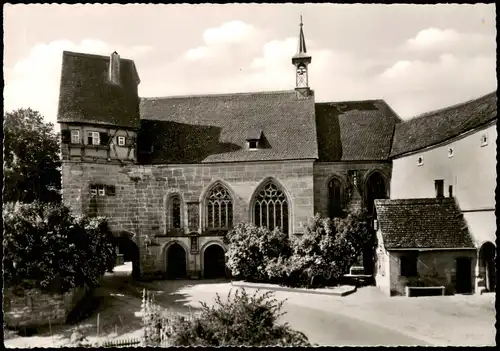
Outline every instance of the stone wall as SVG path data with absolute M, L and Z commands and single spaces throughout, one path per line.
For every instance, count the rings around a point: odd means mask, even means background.
M 359 162 L 316 162 L 314 165 L 314 214 L 318 213 L 323 216 L 328 216 L 329 181 L 334 177 L 338 178 L 346 189 L 351 181 L 348 176 L 348 171 L 355 170 L 358 172 L 359 181 L 361 185 L 362 189 L 364 189 L 369 176 L 375 171 L 379 171 L 386 180 L 387 196 L 389 196 L 392 166 L 390 162 L 383 161 L 377 162 Z M 364 205 L 364 193 L 360 193 L 360 203 L 354 205 L 357 207 Z
M 43 292 L 38 289 L 33 289 L 25 290 L 17 294 L 11 289 L 4 288 L 4 322 L 7 327 L 15 328 L 22 327 L 35 327 L 49 325 L 64 324 L 69 314 L 84 297 L 89 290 L 85 285 L 81 287 L 77 287 L 63 294 L 55 294 Z
M 423 278 L 427 277 L 437 281 L 439 285 L 445 286 L 445 294 L 454 294 L 456 290 L 456 258 L 467 257 L 471 259 L 471 291 L 473 291 L 475 286 L 475 270 L 477 255 L 476 250 L 432 250 L 430 251 L 422 251 L 418 252 L 417 268 L 419 277 Z M 400 275 L 400 257 L 406 253 L 403 251 L 388 251 L 389 260 L 390 288 L 391 295 L 404 295 L 408 279 Z
M 165 266 L 161 254 L 161 248 L 165 243 L 145 249 L 144 238 L 152 239 L 168 234 L 167 222 L 167 200 L 172 193 L 180 195 L 182 202 L 182 231 L 175 236 L 180 237 L 196 232 L 207 240 L 221 240 L 205 230 L 204 209 L 204 199 L 209 188 L 218 181 L 228 188 L 233 198 L 233 223 L 251 221 L 251 209 L 252 197 L 266 180 L 271 179 L 286 193 L 289 203 L 290 220 L 289 233 L 300 233 L 309 218 L 314 215 L 313 206 L 314 197 L 313 182 L 313 161 L 277 161 L 275 162 L 260 162 L 188 165 L 150 165 L 146 166 L 134 165 L 120 165 L 100 163 L 63 162 L 62 169 L 63 193 L 63 201 L 77 214 L 100 215 L 108 217 L 111 229 L 115 231 L 125 230 L 136 234 L 134 239 L 141 252 L 141 273 L 159 269 L 163 270 Z M 116 192 L 115 196 L 90 196 L 89 184 L 102 184 L 115 186 Z M 196 261 L 194 257 L 190 267 L 196 267 Z M 198 267 L 202 264 L 198 258 Z

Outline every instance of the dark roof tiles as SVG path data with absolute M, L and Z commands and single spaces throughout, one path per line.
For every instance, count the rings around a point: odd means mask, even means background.
M 138 90 L 139 79 L 134 62 L 127 59 L 120 58 L 120 85 L 110 84 L 109 79 L 109 57 L 105 56 L 76 53 L 64 51 L 63 55 L 57 122 L 85 123 L 111 125 L 133 128 L 138 128 L 140 124 Z
M 147 162 L 158 163 L 192 163 L 304 159 L 317 159 L 316 127 L 314 122 L 314 98 L 299 99 L 295 91 L 281 91 L 219 95 L 207 95 L 140 99 L 140 109 L 143 138 L 151 138 L 153 143 L 153 154 L 148 156 Z M 247 150 L 247 137 L 256 131 L 261 131 L 266 140 L 267 147 L 256 151 Z
M 391 153 L 392 158 L 406 153 L 419 150 L 442 142 L 485 124 L 495 119 L 497 114 L 497 100 L 496 91 L 479 98 L 449 107 L 424 114 L 397 125 L 395 132 Z
M 466 223 L 458 206 L 453 198 L 425 198 L 418 199 L 375 200 L 377 218 L 384 244 L 387 249 L 421 249 L 432 248 L 436 249 L 465 248 L 475 248 Z
M 320 103 L 316 103 L 316 121 L 318 137 L 319 161 L 349 161 L 372 160 L 386 160 L 389 156 L 395 124 L 402 121 L 384 100 L 369 100 L 367 101 L 353 101 Z

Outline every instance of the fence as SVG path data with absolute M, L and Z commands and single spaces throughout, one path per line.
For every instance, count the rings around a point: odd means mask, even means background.
M 141 342 L 141 338 L 130 338 L 132 339 L 127 339 L 117 340 L 107 341 L 100 345 L 100 346 L 105 348 L 112 347 L 125 347 L 136 346 L 140 346 Z

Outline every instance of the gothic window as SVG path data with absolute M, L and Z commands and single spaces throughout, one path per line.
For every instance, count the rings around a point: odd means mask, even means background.
M 366 195 L 367 193 L 366 201 L 367 201 L 366 205 L 368 214 L 374 214 L 374 200 L 379 199 L 383 199 L 387 198 L 387 193 L 386 195 L 387 190 L 385 181 L 382 175 L 378 172 L 374 172 L 368 179 L 366 186 Z
M 343 210 L 343 196 L 342 185 L 339 179 L 334 178 L 329 182 L 328 197 L 329 195 L 328 202 L 328 209 L 330 218 L 341 217 Z
M 288 203 L 285 194 L 273 183 L 268 183 L 257 194 L 254 206 L 254 225 L 266 227 L 272 230 L 278 227 L 285 233 L 288 233 L 289 227 L 289 218 Z
M 233 224 L 233 203 L 231 195 L 226 188 L 219 184 L 218 184 L 212 188 L 209 193 L 206 202 L 206 226 L 210 229 L 224 229 L 231 228 Z
M 172 228 L 177 228 L 175 229 L 181 228 L 181 200 L 179 196 L 178 195 L 174 195 L 170 200 L 170 212 L 171 218 Z

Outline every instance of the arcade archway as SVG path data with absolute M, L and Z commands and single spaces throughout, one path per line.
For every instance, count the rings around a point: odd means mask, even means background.
M 214 243 L 205 248 L 203 256 L 203 260 L 204 268 L 203 277 L 209 279 L 222 278 L 226 277 L 226 273 L 225 252 L 223 248 L 219 245 Z
M 123 232 L 116 237 L 115 238 L 115 246 L 118 250 L 118 253 L 123 256 L 123 263 L 131 262 L 132 268 L 131 274 L 134 279 L 139 279 L 140 275 L 140 258 L 139 249 L 135 242 L 133 241 L 132 236 L 133 234 L 127 232 Z
M 495 245 L 490 242 L 485 242 L 481 247 L 479 251 L 479 257 L 480 273 L 484 280 L 485 285 L 487 292 L 494 292 L 496 289 L 496 275 L 495 260 L 496 252 Z
M 168 279 L 185 279 L 187 275 L 187 254 L 185 250 L 179 243 L 174 243 L 168 247 L 166 252 L 167 258 L 167 265 L 166 270 Z

